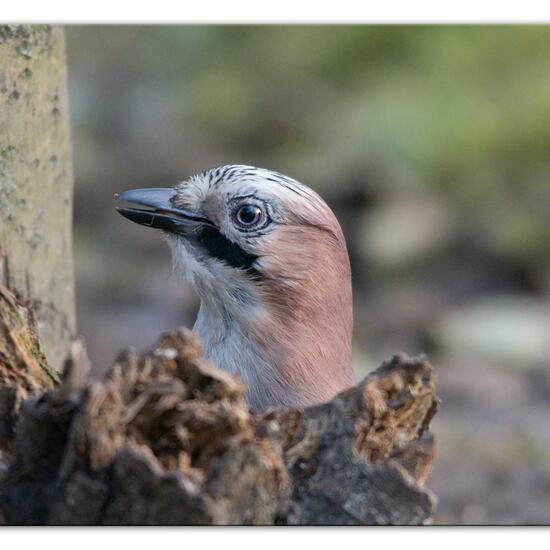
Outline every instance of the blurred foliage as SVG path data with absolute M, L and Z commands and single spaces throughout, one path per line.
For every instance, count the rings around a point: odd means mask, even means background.
M 109 127 L 94 130 L 139 134 L 146 142 L 169 128 L 179 136 L 183 148 L 196 149 L 199 143 L 220 159 L 276 167 L 321 189 L 346 185 L 346 175 L 368 164 L 383 165 L 386 187 L 427 187 L 451 201 L 455 214 L 465 219 L 464 228 L 477 235 L 491 251 L 513 258 L 528 258 L 541 255 L 549 261 L 550 177 L 550 30 L 545 27 L 297 26 L 195 26 L 191 27 L 114 27 L 69 29 L 71 56 L 79 58 L 79 66 L 72 66 L 84 94 L 90 92 L 87 82 L 108 62 L 112 81 L 104 83 L 103 94 L 119 93 L 131 88 L 131 98 L 120 111 L 105 113 L 112 119 Z M 109 103 L 100 90 L 87 108 L 109 110 Z M 78 111 L 85 106 L 74 93 L 75 114 L 93 125 L 95 116 Z M 109 52 L 107 57 L 98 57 L 95 43 Z M 183 157 L 196 158 L 193 151 L 182 152 Z

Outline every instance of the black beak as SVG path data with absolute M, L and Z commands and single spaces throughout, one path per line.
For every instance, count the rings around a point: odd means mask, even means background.
M 172 188 L 153 188 L 149 189 L 142 189 L 130 190 L 115 196 L 117 212 L 135 223 L 171 232 L 184 232 L 190 228 L 205 225 L 215 227 L 212 222 L 194 212 L 178 208 L 172 206 L 171 200 L 175 193 Z

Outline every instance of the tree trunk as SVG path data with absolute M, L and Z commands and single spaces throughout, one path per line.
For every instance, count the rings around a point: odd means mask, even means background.
M 0 26 L 0 283 L 6 286 L 31 305 L 37 320 L 39 343 L 51 367 L 60 370 L 75 331 L 74 285 L 72 255 L 72 188 L 73 184 L 66 77 L 65 46 L 63 29 L 44 25 Z

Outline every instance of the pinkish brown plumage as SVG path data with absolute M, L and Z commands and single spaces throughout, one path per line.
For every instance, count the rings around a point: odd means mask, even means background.
M 351 273 L 344 236 L 334 214 L 318 194 L 302 184 L 278 173 L 246 166 L 234 165 L 206 171 L 171 189 L 130 191 L 121 195 L 119 202 L 131 203 L 133 207 L 118 207 L 119 211 L 131 220 L 164 230 L 172 250 L 175 263 L 200 296 L 201 303 L 194 329 L 203 339 L 206 356 L 222 368 L 239 375 L 248 386 L 247 398 L 252 410 L 263 410 L 270 406 L 302 406 L 325 401 L 354 383 L 351 361 L 352 309 Z

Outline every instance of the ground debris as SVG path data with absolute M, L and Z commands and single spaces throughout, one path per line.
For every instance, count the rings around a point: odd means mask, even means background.
M 262 415 L 251 415 L 244 400 L 244 387 L 239 381 L 202 359 L 200 343 L 192 332 L 182 329 L 162 336 L 153 350 L 142 354 L 128 348 L 99 382 L 86 380 L 89 367 L 81 342 L 74 345 L 59 387 L 28 397 L 19 408 L 15 433 L 9 443 L 11 457 L 0 486 L 0 514 L 7 524 L 171 524 L 420 524 L 430 521 L 436 501 L 424 486 L 433 458 L 433 439 L 427 431 L 436 406 L 434 371 L 427 362 L 398 354 L 367 377 L 363 382 L 335 397 L 331 402 L 301 410 L 274 409 Z

